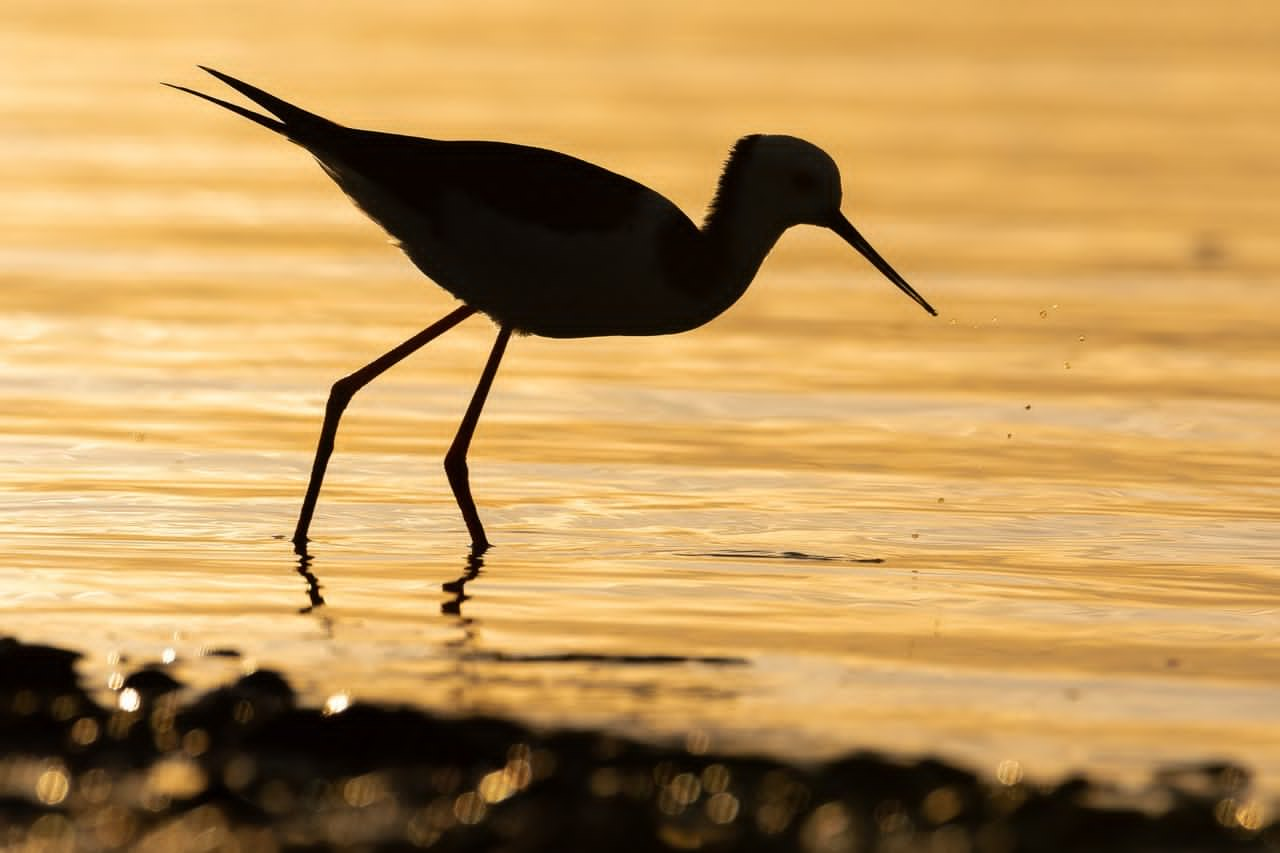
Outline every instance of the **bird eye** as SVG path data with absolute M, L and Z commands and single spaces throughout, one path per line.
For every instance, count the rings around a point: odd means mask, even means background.
M 817 184 L 817 180 L 811 173 L 802 171 L 795 171 L 789 175 L 791 182 L 796 189 L 803 191 L 810 191 L 816 188 Z

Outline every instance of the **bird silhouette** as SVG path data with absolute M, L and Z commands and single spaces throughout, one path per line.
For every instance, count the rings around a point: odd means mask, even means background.
M 462 302 L 461 306 L 369 364 L 333 383 L 308 485 L 293 537 L 295 547 L 303 551 L 340 420 L 354 394 L 383 372 L 475 313 L 485 313 L 500 329 L 459 429 L 443 461 L 447 476 L 475 549 L 490 547 L 470 490 L 466 456 L 479 416 L 512 332 L 556 338 L 673 334 L 697 328 L 718 316 L 741 297 L 784 230 L 801 223 L 829 228 L 844 239 L 900 289 L 932 315 L 938 313 L 874 249 L 841 212 L 842 186 L 836 162 L 819 147 L 793 136 L 754 134 L 740 138 L 731 150 L 704 223 L 699 228 L 670 200 L 640 183 L 575 157 L 538 147 L 491 141 L 446 141 L 351 128 L 330 121 L 219 71 L 199 66 L 268 112 L 269 116 L 184 86 L 165 84 L 228 109 L 300 145 L 369 217 L 383 227 L 422 272 Z

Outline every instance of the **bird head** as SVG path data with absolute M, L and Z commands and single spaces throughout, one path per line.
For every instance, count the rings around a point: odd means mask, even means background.
M 739 178 L 756 198 L 766 199 L 770 210 L 784 228 L 797 224 L 808 224 L 829 228 L 844 239 L 901 290 L 933 316 L 937 311 L 899 275 L 853 226 L 841 211 L 842 187 L 839 170 L 833 159 L 822 149 L 804 140 L 792 136 L 759 134 L 743 138 L 736 146 L 726 173 L 727 179 L 736 159 L 740 161 Z

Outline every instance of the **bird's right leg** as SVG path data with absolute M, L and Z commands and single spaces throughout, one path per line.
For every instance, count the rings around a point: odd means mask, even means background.
M 490 547 L 476 508 L 469 486 L 469 476 L 466 456 L 483 407 L 512 332 L 511 326 L 503 326 L 500 330 L 457 433 L 444 459 L 444 469 L 458 505 L 472 539 L 473 554 L 481 554 Z
M 292 540 L 296 549 L 305 549 L 308 532 L 329 459 L 332 454 L 340 417 L 355 393 L 381 374 L 413 353 L 432 340 L 455 326 L 475 313 L 477 309 L 467 306 L 462 306 L 367 365 L 334 383 L 327 402 L 324 419 L 307 490 Z

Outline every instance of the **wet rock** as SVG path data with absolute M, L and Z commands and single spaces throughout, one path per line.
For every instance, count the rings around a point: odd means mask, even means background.
M 1081 776 L 1042 786 L 1013 775 L 990 780 L 936 758 L 908 762 L 863 751 L 822 765 L 794 765 L 768 757 L 702 754 L 586 731 L 538 732 L 509 721 L 481 717 L 447 718 L 404 707 L 341 703 L 299 709 L 293 690 L 279 674 L 262 670 L 200 696 L 188 696 L 164 670 L 143 668 L 126 677 L 123 690 L 137 693 L 119 708 L 101 708 L 75 682 L 75 653 L 0 639 L 0 815 L 7 845 L 36 849 L 52 839 L 63 849 L 126 849 L 405 849 L 537 851 L 607 850 L 611 853 L 665 849 L 816 851 L 931 850 L 1008 851 L 1198 851 L 1278 849 L 1280 835 L 1250 794 L 1248 772 L 1230 763 L 1173 768 L 1156 775 L 1146 791 L 1124 792 Z

